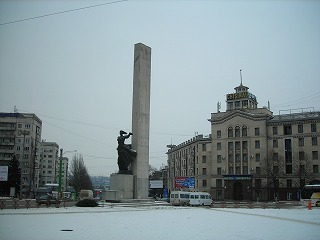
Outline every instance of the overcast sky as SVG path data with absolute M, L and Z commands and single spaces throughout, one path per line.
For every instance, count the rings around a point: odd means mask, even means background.
M 166 144 L 179 144 L 192 138 L 196 133 L 210 135 L 210 114 L 217 111 L 217 102 L 221 101 L 222 111 L 226 109 L 226 93 L 234 93 L 234 88 L 240 84 L 240 69 L 242 69 L 243 82 L 257 98 L 260 107 L 267 106 L 269 99 L 273 113 L 277 115 L 282 110 L 313 107 L 320 111 L 320 1 L 133 1 L 16 1 L 0 1 L 0 112 L 12 112 L 15 105 L 20 113 L 35 113 L 42 121 L 42 138 L 51 142 L 56 142 L 66 151 L 75 149 L 83 156 L 90 175 L 108 175 L 117 171 L 117 137 L 120 129 L 131 131 L 131 123 L 134 44 L 141 42 L 152 48 L 150 138 L 150 164 L 157 168 L 167 163 Z M 70 152 L 67 157 L 72 158 Z

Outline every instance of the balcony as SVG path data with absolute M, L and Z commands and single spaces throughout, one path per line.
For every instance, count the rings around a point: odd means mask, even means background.
M 14 138 L 17 136 L 13 133 L 15 132 L 9 131 L 7 132 L 3 131 L 1 132 L 0 133 L 0 137 L 9 138 Z
M 8 153 L 13 154 L 14 153 L 14 149 L 0 149 L 0 153 Z

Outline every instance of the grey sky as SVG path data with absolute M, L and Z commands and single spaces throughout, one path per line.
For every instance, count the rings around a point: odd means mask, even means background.
M 206 135 L 210 133 L 209 113 L 217 111 L 217 101 L 221 102 L 221 111 L 225 111 L 225 94 L 234 92 L 234 88 L 240 84 L 239 69 L 243 74 L 243 84 L 249 87 L 249 91 L 256 95 L 260 107 L 267 106 L 269 99 L 273 113 L 278 114 L 279 110 L 312 107 L 320 111 L 320 1 L 134 1 L 130 0 L 112 4 L 9 24 L 2 23 L 110 2 L 106 1 L 0 1 L 0 68 L 0 112 L 12 112 L 15 105 L 20 112 L 36 113 L 43 122 L 42 139 L 56 142 L 65 150 L 76 150 L 83 155 L 89 174 L 107 176 L 117 170 L 116 138 L 120 129 L 131 131 L 131 118 L 134 44 L 140 42 L 152 47 L 150 149 L 150 164 L 157 168 L 166 163 L 166 144 L 178 144 L 193 137 L 195 132 Z

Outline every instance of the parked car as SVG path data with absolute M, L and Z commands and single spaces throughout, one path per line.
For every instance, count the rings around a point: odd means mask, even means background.
M 55 204 L 60 201 L 55 198 L 49 195 L 43 195 L 41 196 L 40 197 L 36 199 L 36 202 L 39 204 Z

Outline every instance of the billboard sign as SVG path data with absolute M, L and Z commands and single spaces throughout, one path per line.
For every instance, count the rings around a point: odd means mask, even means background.
M 163 181 L 161 180 L 150 180 L 149 183 L 150 189 L 162 189 L 163 187 Z
M 8 181 L 8 166 L 0 166 L 0 181 Z
M 174 182 L 174 188 L 189 188 L 194 189 L 195 187 L 195 181 L 194 177 L 175 177 Z

